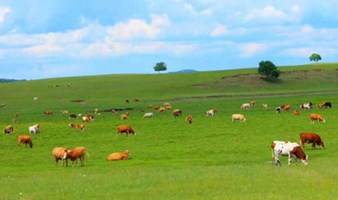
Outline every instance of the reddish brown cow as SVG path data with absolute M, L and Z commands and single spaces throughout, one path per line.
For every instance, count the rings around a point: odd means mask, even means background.
M 70 122 L 69 127 L 76 129 L 80 129 L 81 131 L 85 129 L 85 125 L 83 124 L 75 124 L 71 123 Z
M 291 105 L 289 104 L 284 104 L 280 106 L 283 111 L 288 111 L 291 107 Z
M 325 119 L 319 114 L 313 113 L 309 115 L 309 117 L 313 124 L 316 120 L 317 121 L 320 122 L 325 123 Z
M 80 165 L 83 166 L 84 166 L 84 161 L 86 152 L 86 148 L 84 147 L 76 147 L 72 149 L 67 149 L 66 152 L 66 160 L 70 159 L 72 161 L 72 165 L 77 164 L 77 160 L 80 160 Z M 67 161 L 66 164 L 67 166 Z
M 31 149 L 33 146 L 32 140 L 31 136 L 27 135 L 20 135 L 17 137 L 17 141 L 18 145 L 20 144 L 24 144 L 25 146 L 26 148 L 28 144 Z
M 300 136 L 300 143 L 303 148 L 304 146 L 304 144 L 312 144 L 312 147 L 315 148 L 317 144 L 319 147 L 324 148 L 324 143 L 319 135 L 315 133 L 301 133 Z
M 117 132 L 118 134 L 122 134 L 125 133 L 127 135 L 132 134 L 136 135 L 136 134 L 131 126 L 127 125 L 121 125 L 117 126 Z

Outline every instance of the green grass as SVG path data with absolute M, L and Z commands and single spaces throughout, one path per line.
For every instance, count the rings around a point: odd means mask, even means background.
M 0 128 L 10 123 L 15 113 L 19 113 L 14 135 L 0 135 L 0 199 L 171 199 L 335 199 L 338 195 L 337 189 L 338 167 L 337 106 L 337 64 L 319 64 L 303 66 L 282 68 L 282 81 L 275 83 L 266 83 L 249 75 L 230 77 L 239 74 L 249 74 L 256 71 L 252 69 L 208 72 L 192 74 L 116 75 L 41 80 L 7 84 L 0 84 L 0 104 L 6 104 L 0 111 Z M 289 167 L 286 158 L 282 158 L 282 167 L 278 168 L 272 166 L 270 144 L 272 140 L 285 140 L 298 141 L 298 134 L 304 131 L 316 132 L 321 135 L 327 147 L 325 150 L 313 150 L 307 145 L 306 152 L 309 156 L 309 166 L 304 166 L 299 162 Z M 104 113 L 96 118 L 94 122 L 87 124 L 87 129 L 82 133 L 66 126 L 71 121 L 59 112 L 65 109 L 75 112 L 85 113 L 96 108 L 102 109 L 116 107 L 132 107 L 129 121 L 121 121 L 118 114 Z M 51 149 L 57 146 L 85 146 L 89 152 L 85 167 L 68 167 L 56 166 L 51 156 Z M 285 103 L 290 103 L 296 108 L 298 104 L 307 101 L 317 103 L 323 100 L 333 101 L 334 109 L 303 111 L 300 116 L 294 116 L 290 113 L 275 114 L 273 107 Z M 166 101 L 171 102 L 175 107 L 183 110 L 184 116 L 174 119 L 169 112 L 160 114 L 156 112 L 154 119 L 142 119 L 142 111 L 152 111 L 146 106 L 160 104 Z M 31 149 L 16 145 L 16 136 L 27 131 L 27 126 L 40 122 L 42 129 L 41 134 L 33 136 L 34 147 Z M 118 162 L 108 162 L 104 159 L 110 152 L 129 149 L 131 156 L 130 160 Z M 130 124 L 136 129 L 137 135 L 129 137 L 116 135 L 115 126 L 122 123 Z M 324 124 L 311 124 L 307 117 L 310 112 L 322 113 L 328 121 Z M 240 104 L 252 99 L 257 99 L 257 107 L 245 112 L 239 109 Z M 230 119 L 231 113 L 244 113 L 247 117 L 247 123 L 232 123 Z M 219 111 L 214 118 L 205 118 L 204 111 L 216 107 Z M 189 113 L 195 118 L 193 124 L 188 126 L 183 117 Z M 125 98 L 132 99 L 136 97 L 142 99 L 140 103 L 125 104 Z M 55 111 L 55 116 L 47 117 L 41 114 L 46 109 Z M 81 105 L 69 101 L 73 99 L 86 99 L 86 104 Z M 261 103 L 268 103 L 271 107 L 268 111 L 261 108 Z M 38 102 L 31 99 L 35 96 L 39 96 Z M 302 72 L 307 68 L 310 72 Z M 321 69 L 320 73 L 313 69 Z M 67 87 L 67 83 L 71 83 L 71 87 Z M 61 87 L 54 87 L 57 83 Z

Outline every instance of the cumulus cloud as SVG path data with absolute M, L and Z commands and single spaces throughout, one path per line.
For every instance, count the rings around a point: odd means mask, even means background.
M 4 22 L 7 16 L 10 14 L 11 10 L 9 7 L 0 7 L 0 24 Z

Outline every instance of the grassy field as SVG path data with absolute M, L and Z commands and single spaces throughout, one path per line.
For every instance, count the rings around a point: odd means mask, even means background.
M 4 84 L 0 84 L 0 104 L 6 104 L 0 111 L 0 127 L 10 124 L 16 112 L 20 114 L 13 135 L 0 134 L 0 199 L 161 199 L 337 199 L 338 195 L 338 121 L 337 117 L 338 89 L 338 64 L 318 64 L 293 67 L 282 67 L 282 80 L 276 83 L 267 83 L 257 77 L 253 69 L 208 72 L 189 74 L 115 75 L 50 79 Z M 321 135 L 327 148 L 323 150 L 313 150 L 309 145 L 304 149 L 309 156 L 309 166 L 304 166 L 299 162 L 287 167 L 287 159 L 282 157 L 282 167 L 277 168 L 272 165 L 270 145 L 272 140 L 283 140 L 298 141 L 300 132 L 317 132 Z M 67 125 L 72 121 L 66 116 L 61 114 L 60 110 L 69 110 L 75 113 L 87 113 L 95 109 L 124 108 L 133 108 L 127 121 L 120 121 L 119 114 L 103 113 L 88 125 L 84 132 L 70 129 Z M 51 149 L 57 146 L 85 146 L 88 151 L 85 167 L 68 167 L 56 166 L 51 156 Z M 333 109 L 302 111 L 300 116 L 294 116 L 289 112 L 276 114 L 273 107 L 289 102 L 296 109 L 300 103 L 308 101 L 318 103 L 323 100 L 332 101 Z M 168 112 L 155 114 L 154 119 L 142 119 L 143 111 L 153 111 L 146 106 L 159 105 L 166 101 L 183 110 L 183 117 L 175 118 Z M 29 126 L 36 123 L 41 123 L 41 134 L 33 136 L 34 147 L 31 149 L 16 145 L 16 136 L 27 132 Z M 104 159 L 109 153 L 127 149 L 131 152 L 131 160 L 117 162 L 108 162 Z M 117 135 L 115 126 L 124 123 L 130 124 L 135 128 L 137 135 L 129 137 Z M 324 124 L 311 124 L 307 115 L 312 112 L 321 113 L 328 121 Z M 232 113 L 244 113 L 247 117 L 247 123 L 232 123 L 230 118 Z M 240 105 L 256 98 L 257 104 L 253 109 L 246 111 L 239 110 Z M 203 113 L 210 108 L 217 108 L 219 112 L 212 118 L 207 118 Z M 188 114 L 192 114 L 194 118 L 193 124 L 189 125 L 183 119 Z M 46 110 L 51 110 L 56 113 L 52 116 L 45 116 L 41 113 Z M 124 103 L 126 99 L 140 98 L 141 102 Z M 270 109 L 264 110 L 261 106 L 262 102 L 270 105 Z M 85 100 L 84 104 L 70 102 L 77 99 Z M 37 102 L 31 99 L 36 96 L 40 98 Z M 78 124 L 80 120 L 72 120 Z

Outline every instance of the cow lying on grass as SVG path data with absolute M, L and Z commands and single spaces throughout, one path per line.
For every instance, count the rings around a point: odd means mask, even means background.
M 70 123 L 68 126 L 72 128 L 81 130 L 82 132 L 85 128 L 85 125 L 83 124 L 78 124 Z
M 121 152 L 116 152 L 112 153 L 109 155 L 108 156 L 106 159 L 109 161 L 116 161 L 123 160 L 127 160 L 129 156 L 129 152 L 130 151 L 126 150 Z

